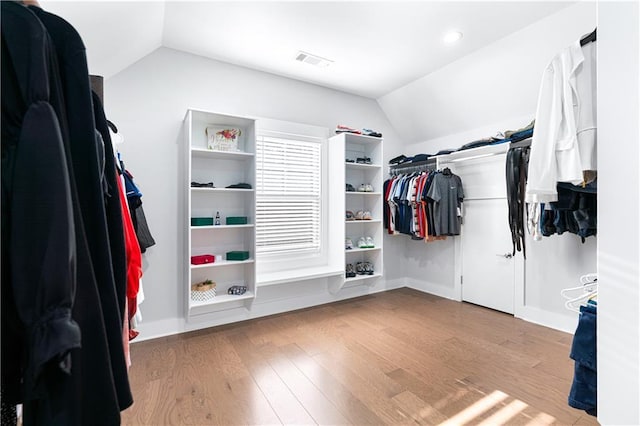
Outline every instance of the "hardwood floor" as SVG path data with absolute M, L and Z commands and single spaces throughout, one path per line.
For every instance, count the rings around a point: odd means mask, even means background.
M 516 319 L 511 316 L 469 304 L 456 302 L 406 289 L 393 291 L 256 320 L 133 344 L 130 379 L 136 404 L 123 413 L 123 425 L 208 424 L 237 425 L 305 424 L 480 425 L 596 425 L 596 419 L 566 404 L 574 367 L 568 356 L 573 336 Z

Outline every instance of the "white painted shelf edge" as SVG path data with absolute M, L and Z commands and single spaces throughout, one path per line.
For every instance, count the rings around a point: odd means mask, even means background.
M 345 162 L 347 168 L 358 169 L 379 169 L 383 166 L 376 164 L 367 164 L 359 163 Z
M 192 269 L 197 269 L 212 268 L 228 266 L 233 265 L 238 265 L 252 263 L 256 261 L 252 258 L 246 260 L 240 261 L 231 261 L 225 260 L 215 261 L 214 263 L 210 263 L 198 265 L 191 264 L 190 267 Z
M 254 189 L 234 188 L 220 188 L 196 187 L 192 187 L 190 188 L 192 192 L 254 192 Z
M 252 228 L 256 226 L 252 224 L 242 224 L 240 225 L 218 225 L 196 226 L 190 226 L 191 230 L 200 230 L 223 229 L 244 228 Z
M 346 191 L 347 196 L 348 195 L 355 195 L 353 194 L 361 195 L 371 195 L 380 196 L 382 195 L 381 192 L 372 192 L 354 191 Z
M 218 304 L 231 302 L 245 300 L 254 298 L 254 292 L 248 291 L 241 295 L 227 295 L 229 294 L 218 295 L 208 300 L 204 301 L 198 301 L 190 300 L 190 304 L 189 307 L 192 308 L 214 305 Z
M 231 151 L 219 151 L 211 150 L 200 148 L 191 148 L 191 152 L 193 156 L 207 158 L 245 159 L 251 158 L 255 156 L 253 153 L 245 152 L 237 151 L 239 152 Z
M 349 224 L 352 223 L 381 223 L 381 220 L 377 219 L 374 219 L 370 220 L 345 220 L 345 223 Z
M 346 283 L 360 281 L 369 279 L 378 278 L 382 277 L 382 274 L 375 274 L 371 275 L 356 275 L 356 277 L 349 278 L 345 278 L 344 281 Z
M 345 249 L 345 252 L 348 253 L 355 253 L 371 251 L 377 251 L 381 250 L 381 247 L 371 247 L 367 248 L 361 248 Z

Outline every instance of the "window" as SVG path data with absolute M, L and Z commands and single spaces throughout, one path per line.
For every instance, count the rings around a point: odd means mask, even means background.
M 274 136 L 264 134 L 257 137 L 256 216 L 256 245 L 258 254 L 320 254 L 322 247 L 322 139 L 295 135 L 281 134 Z

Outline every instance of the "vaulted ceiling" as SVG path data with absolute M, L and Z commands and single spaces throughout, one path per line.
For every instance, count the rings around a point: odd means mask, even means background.
M 167 47 L 372 98 L 377 98 L 569 5 L 575 2 L 455 2 L 451 1 L 325 2 L 247 2 L 243 1 L 179 2 L 61 2 L 40 0 L 42 7 L 67 19 L 80 33 L 87 47 L 90 72 L 110 77 L 161 46 Z M 334 61 L 329 67 L 320 68 L 293 60 L 299 50 L 314 54 Z M 458 43 L 443 44 L 442 37 L 450 30 L 459 30 L 465 35 Z

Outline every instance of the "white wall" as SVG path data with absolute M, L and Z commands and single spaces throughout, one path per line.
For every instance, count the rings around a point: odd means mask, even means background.
M 493 135 L 498 131 L 523 127 L 534 118 L 542 72 L 554 55 L 584 34 L 591 32 L 596 26 L 596 2 L 582 2 L 566 8 L 397 90 L 380 98 L 378 102 L 406 143 L 405 154 L 432 153 L 445 148 L 456 148 L 468 142 Z M 573 286 L 582 274 L 595 271 L 596 265 L 596 239 L 592 237 L 583 245 L 577 236 L 566 234 L 537 242 L 527 239 L 528 258 L 525 270 L 525 309 L 520 314 L 526 319 L 549 326 L 573 332 L 577 319 L 576 315 L 565 309 L 559 293 L 562 288 Z M 405 239 L 405 265 L 408 283 L 413 287 L 456 299 L 460 295 L 455 289 L 454 239 L 422 245 Z M 504 221 L 508 227 L 508 220 L 505 216 Z
M 501 129 L 496 125 L 506 120 L 531 115 L 535 110 L 538 90 L 543 68 L 558 51 L 582 35 L 592 31 L 596 25 L 596 2 L 581 2 L 564 9 L 487 46 L 378 99 L 379 103 L 402 138 L 408 143 L 427 141 L 455 133 L 491 126 L 495 130 Z M 521 124 L 519 120 L 512 120 L 509 125 L 514 126 Z M 439 148 L 428 146 L 433 150 Z
M 640 6 L 635 2 L 600 2 L 598 8 L 598 131 L 599 190 L 598 225 L 600 231 L 598 261 L 599 284 L 598 301 L 598 419 L 604 425 L 640 425 L 640 180 L 640 147 L 640 32 Z
M 383 133 L 389 156 L 397 151 L 398 138 L 375 101 L 314 85 L 244 68 L 165 48 L 160 48 L 105 82 L 105 107 L 107 113 L 127 139 L 121 149 L 126 165 L 132 172 L 143 193 L 144 210 L 157 245 L 149 249 L 144 256 L 145 273 L 143 278 L 146 300 L 142 306 L 143 320 L 140 329 L 144 338 L 164 332 L 168 333 L 181 331 L 184 302 L 179 261 L 185 256 L 180 252 L 179 199 L 179 145 L 182 141 L 181 126 L 187 107 L 231 114 L 263 117 L 333 128 L 337 123 L 377 129 Z M 326 292 L 326 280 L 316 280 L 299 285 L 300 301 L 283 300 L 283 295 L 272 289 L 258 291 L 265 304 L 254 303 L 254 313 L 263 315 L 285 309 L 290 309 L 336 300 Z M 404 272 L 401 265 L 390 257 L 384 267 L 386 280 L 393 285 L 403 281 Z M 211 317 L 212 323 L 246 319 L 248 313 L 242 309 Z M 353 296 L 386 288 L 381 279 L 380 284 L 372 289 L 364 286 L 341 292 L 337 297 Z

